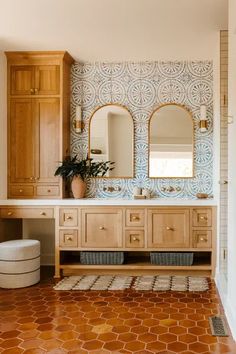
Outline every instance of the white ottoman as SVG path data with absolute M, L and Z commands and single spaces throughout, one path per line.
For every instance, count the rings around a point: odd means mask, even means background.
M 17 240 L 8 241 L 0 243 L 0 287 L 5 288 L 20 288 L 30 286 L 39 282 L 40 280 L 40 242 L 37 240 L 21 239 Z

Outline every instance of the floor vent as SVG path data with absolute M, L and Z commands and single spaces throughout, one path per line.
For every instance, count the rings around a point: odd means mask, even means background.
M 209 321 L 211 329 L 212 335 L 215 336 L 219 336 L 223 337 L 225 336 L 229 336 L 225 323 L 224 319 L 220 316 L 212 316 L 214 317 L 209 317 Z

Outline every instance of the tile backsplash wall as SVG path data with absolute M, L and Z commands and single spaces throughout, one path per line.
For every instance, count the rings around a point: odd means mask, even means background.
M 108 198 L 131 198 L 133 194 L 133 187 L 137 186 L 150 189 L 153 196 L 181 198 L 194 198 L 198 192 L 212 194 L 213 178 L 213 70 L 211 61 L 172 62 L 168 61 L 159 61 L 157 62 L 126 62 L 108 63 L 98 62 L 81 64 L 77 62 L 72 66 L 72 115 L 70 119 L 74 119 L 76 105 L 82 105 L 85 128 L 81 134 L 75 133 L 72 126 L 71 131 L 71 154 L 86 157 L 88 150 L 88 130 L 90 117 L 96 108 L 108 103 L 118 103 L 127 107 L 133 116 L 134 124 L 134 151 L 135 179 L 91 179 L 88 184 L 87 197 Z M 184 105 L 191 111 L 194 121 L 194 137 L 195 141 L 194 152 L 194 163 L 195 177 L 190 179 L 172 178 L 152 179 L 148 178 L 148 123 L 152 111 L 162 104 L 172 102 Z M 204 133 L 200 133 L 198 126 L 200 109 L 200 104 L 205 104 L 207 108 L 208 130 Z M 103 191 L 105 186 L 120 187 L 120 191 Z M 180 187 L 174 192 L 163 192 L 163 187 Z

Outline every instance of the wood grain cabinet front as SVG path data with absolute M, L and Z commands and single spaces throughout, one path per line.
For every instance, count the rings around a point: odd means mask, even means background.
M 73 227 L 78 226 L 78 209 L 76 208 L 60 208 L 59 213 L 59 224 L 60 226 L 69 227 Z
M 192 220 L 193 224 L 193 227 L 211 227 L 212 225 L 212 210 L 209 208 L 194 208 L 193 211 L 193 216 Z
M 143 248 L 145 243 L 144 236 L 144 230 L 126 230 L 125 233 L 125 247 L 130 248 Z
M 93 209 L 87 209 L 82 210 L 82 247 L 89 248 L 122 248 L 122 210 L 114 208 L 105 209 L 99 208 L 95 208 Z
M 193 230 L 192 235 L 192 246 L 195 248 L 211 248 L 212 246 L 212 231 L 210 230 L 204 230 L 200 229 L 202 230 Z
M 64 230 L 64 229 L 59 231 L 59 244 L 61 248 L 74 247 L 74 248 L 78 247 L 78 232 L 77 230 L 73 230 L 69 229 L 70 230 Z
M 43 219 L 54 218 L 54 209 L 52 208 L 44 208 L 46 207 L 38 208 L 31 208 L 21 207 L 17 208 L 13 207 L 10 207 L 6 208 L 1 208 L 0 211 L 0 217 L 3 218 L 17 218 L 28 219 L 26 218 L 32 219 L 30 218 L 37 219 Z
M 162 209 L 148 210 L 148 248 L 185 248 L 189 247 L 189 210 L 185 209 L 179 209 L 168 209 L 164 210 Z
M 145 218 L 145 210 L 143 209 L 137 209 L 133 208 L 135 209 L 126 209 L 126 226 L 129 227 L 142 227 L 144 226 Z

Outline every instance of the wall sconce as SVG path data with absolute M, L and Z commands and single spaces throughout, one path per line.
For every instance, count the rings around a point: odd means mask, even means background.
M 73 126 L 76 133 L 81 133 L 83 128 L 82 115 L 82 111 L 81 106 L 77 105 L 79 106 L 76 106 L 76 111 L 75 118 L 73 122 Z
M 201 133 L 202 131 L 202 133 L 207 131 L 207 119 L 206 114 L 207 110 L 206 109 L 206 105 L 201 105 L 200 108 L 200 117 L 199 128 Z

